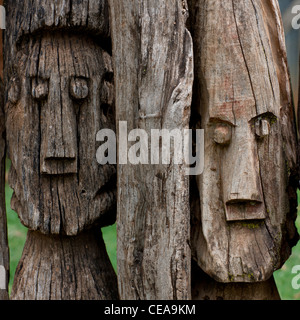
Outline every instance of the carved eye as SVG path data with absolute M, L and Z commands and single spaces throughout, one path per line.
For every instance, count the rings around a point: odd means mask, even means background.
M 271 127 L 269 121 L 264 119 L 258 119 L 255 123 L 255 132 L 258 137 L 262 138 L 268 136 L 270 133 L 270 129 Z
M 227 145 L 231 142 L 232 134 L 232 128 L 230 125 L 224 124 L 217 124 L 214 133 L 214 140 L 217 144 L 222 145 Z
M 71 80 L 70 87 L 70 93 L 73 98 L 77 100 L 82 100 L 88 97 L 89 92 L 88 83 L 86 79 L 80 78 L 75 78 Z
M 46 99 L 48 95 L 49 91 L 49 87 L 48 80 L 39 78 L 40 79 L 33 79 L 32 82 L 32 94 L 33 98 L 39 101 Z
M 8 99 L 12 104 L 16 104 L 19 101 L 20 97 L 21 90 L 19 81 L 17 79 L 13 79 L 11 82 L 10 89 L 9 87 L 8 94 Z

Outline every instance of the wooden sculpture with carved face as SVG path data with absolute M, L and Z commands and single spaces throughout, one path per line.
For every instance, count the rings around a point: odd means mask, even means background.
M 82 2 L 51 1 L 47 2 L 26 0 L 21 2 L 9 1 L 8 30 L 6 37 L 6 79 L 7 83 L 6 114 L 7 139 L 11 161 L 10 184 L 13 190 L 12 207 L 18 214 L 21 221 L 29 230 L 22 257 L 17 269 L 12 290 L 12 299 L 118 299 L 116 276 L 108 257 L 100 228 L 114 223 L 116 215 L 116 166 L 97 164 L 96 151 L 100 144 L 96 140 L 97 132 L 102 129 L 115 130 L 113 74 L 110 47 L 108 20 L 108 1 L 91 0 Z
M 291 248 L 297 239 L 294 223 L 296 211 L 296 189 L 293 181 L 296 165 L 296 135 L 294 114 L 292 108 L 284 45 L 279 22 L 274 15 L 280 11 L 272 1 L 262 3 L 247 1 L 200 1 L 196 5 L 201 13 L 194 37 L 197 44 L 195 48 L 198 71 L 199 100 L 198 111 L 201 117 L 201 126 L 205 131 L 205 166 L 203 175 L 198 177 L 197 181 L 201 203 L 193 228 L 193 249 L 194 257 L 199 267 L 214 280 L 224 283 L 250 283 L 266 281 L 272 277 L 274 271 L 281 267 L 291 253 Z M 270 41 L 270 37 L 277 38 L 278 42 Z M 271 43 L 278 46 L 272 48 Z
M 97 163 L 96 156 L 97 145 L 95 140 L 97 132 L 103 128 L 114 129 L 112 71 L 111 56 L 91 39 L 62 33 L 48 33 L 29 39 L 30 51 L 21 50 L 18 56 L 15 75 L 11 78 L 8 94 L 7 114 L 8 139 L 12 164 L 10 183 L 14 191 L 12 206 L 18 213 L 23 224 L 32 230 L 38 230 L 46 234 L 58 234 L 75 235 L 98 220 L 103 227 L 113 221 L 113 210 L 115 206 L 115 193 L 113 181 L 117 169 L 110 165 L 102 166 Z

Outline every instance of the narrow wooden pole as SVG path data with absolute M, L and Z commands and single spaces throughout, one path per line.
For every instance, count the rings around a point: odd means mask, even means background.
M 119 146 L 124 147 L 127 134 L 134 129 L 143 129 L 151 138 L 151 130 L 172 129 L 189 129 L 189 123 L 193 78 L 193 57 L 191 37 L 185 26 L 187 15 L 187 1 L 169 0 L 164 1 L 120 0 L 110 0 L 111 26 L 116 91 L 117 127 L 120 121 L 126 122 L 127 130 L 120 135 Z M 141 160 L 136 166 L 126 156 L 128 149 L 123 147 L 122 159 L 119 159 L 118 174 L 118 276 L 120 295 L 122 299 L 190 299 L 190 260 L 189 235 L 190 225 L 189 202 L 189 178 L 185 174 L 185 165 L 174 165 L 174 154 L 171 155 L 170 165 L 154 165 L 150 164 L 149 145 L 141 150 Z M 159 147 L 154 151 L 156 157 L 160 152 Z
M 3 30 L 0 30 L 0 300 L 8 299 L 8 291 L 9 269 L 9 253 L 7 235 L 7 225 L 5 203 L 5 160 L 6 156 L 5 131 L 4 104 L 4 97 L 3 74 L 3 55 L 2 34 Z M 1 0 L 0 5 L 3 5 L 3 0 Z

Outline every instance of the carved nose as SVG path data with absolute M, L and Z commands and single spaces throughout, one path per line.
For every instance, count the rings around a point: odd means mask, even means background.
M 42 155 L 41 172 L 44 174 L 50 174 L 54 175 L 65 174 L 77 173 L 77 153 L 75 147 L 75 137 L 74 137 L 71 129 L 68 125 L 68 121 L 67 120 L 60 122 L 59 121 L 50 125 L 48 131 L 48 137 L 44 137 L 47 142 L 45 145 L 45 150 L 42 150 Z
M 227 221 L 254 220 L 258 220 L 265 219 L 265 208 L 263 200 L 261 181 L 259 171 L 259 161 L 256 149 L 255 138 L 249 134 L 245 134 L 239 137 L 229 150 L 227 155 L 227 159 L 231 159 L 228 166 L 223 168 L 226 173 L 226 177 L 224 183 L 224 196 L 226 211 L 226 217 Z
M 41 107 L 43 108 L 42 112 L 43 116 L 41 121 L 42 131 L 41 165 L 41 173 L 55 175 L 77 173 L 77 132 L 76 117 L 72 101 L 69 96 L 67 88 L 67 80 L 65 85 L 61 79 L 52 82 L 52 89 L 50 86 L 48 101 Z

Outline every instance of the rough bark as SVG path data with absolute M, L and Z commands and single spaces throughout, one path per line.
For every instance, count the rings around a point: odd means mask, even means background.
M 193 58 L 191 37 L 185 26 L 187 15 L 187 5 L 185 1 L 148 1 L 110 0 L 111 16 L 111 28 L 115 77 L 117 121 L 127 121 L 128 133 L 134 129 L 144 129 L 150 138 L 152 129 L 188 129 L 193 78 Z M 174 165 L 174 155 L 171 155 L 171 165 L 155 165 L 131 164 L 123 165 L 121 160 L 118 164 L 118 277 L 120 294 L 122 299 L 190 299 L 190 259 L 189 236 L 190 228 L 189 201 L 189 182 L 185 172 L 185 165 Z M 121 136 L 118 143 L 123 146 L 125 137 Z M 155 149 L 156 154 L 160 151 Z
M 23 300 L 116 300 L 118 297 L 116 277 L 113 277 L 114 272 L 108 258 L 100 229 L 95 229 L 84 232 L 77 236 L 72 237 L 64 236 L 48 236 L 29 230 L 23 254 L 14 276 L 20 281 L 14 283 L 11 294 L 12 299 Z M 43 252 L 42 256 L 39 252 Z
M 14 1 L 6 0 L 7 14 L 8 27 L 5 32 L 12 34 L 16 42 L 29 35 L 33 35 L 42 30 L 59 31 L 63 30 L 67 27 L 68 29 L 78 33 L 84 32 L 99 36 L 103 39 L 107 39 L 109 35 L 109 29 L 108 8 L 106 0 L 87 0 L 83 1 L 61 0 L 54 1 L 40 0 L 26 0 L 22 1 L 22 6 L 16 6 Z M 6 51 L 8 50 L 11 57 L 16 56 L 17 46 L 7 46 Z M 14 21 L 14 24 L 10 24 L 10 21 Z M 6 68 L 8 67 L 6 63 Z
M 277 1 L 240 1 L 232 0 L 222 1 L 190 0 L 189 4 L 191 15 L 190 26 L 194 42 L 195 64 L 195 81 L 193 106 L 194 118 L 199 120 L 205 132 L 205 163 L 203 176 L 197 178 L 199 207 L 193 205 L 192 254 L 199 267 L 215 280 L 211 283 L 210 293 L 214 298 L 218 289 L 214 281 L 229 283 L 225 291 L 244 292 L 243 294 L 258 294 L 253 299 L 261 297 L 259 291 L 268 293 L 266 297 L 273 300 L 275 292 L 263 289 L 275 270 L 281 267 L 290 255 L 292 246 L 298 241 L 298 235 L 294 224 L 297 210 L 297 139 L 294 113 L 286 57 L 283 30 Z M 261 282 L 258 291 L 248 291 L 248 285 L 240 282 L 252 283 Z
M 4 97 L 3 74 L 3 58 L 2 35 L 2 30 L 0 30 L 0 300 L 8 299 L 8 292 L 9 270 L 9 252 L 7 234 L 7 225 L 5 203 L 5 163 L 6 153 L 5 130 L 4 103 Z M 0 5 L 3 5 L 3 1 L 1 0 Z
M 13 190 L 12 207 L 18 214 L 22 223 L 30 230 L 14 282 L 13 299 L 117 299 L 116 276 L 111 266 L 100 235 L 98 243 L 93 233 L 89 234 L 91 228 L 102 227 L 114 223 L 116 214 L 116 165 L 98 165 L 96 158 L 97 145 L 96 140 L 97 132 L 102 129 L 115 129 L 113 79 L 112 61 L 109 51 L 108 7 L 106 1 L 14 1 L 8 0 L 7 29 L 5 47 L 5 70 L 7 97 L 5 108 L 6 118 L 7 139 L 11 163 L 9 181 Z M 54 250 L 59 250 L 60 245 L 62 250 L 57 252 L 65 262 L 60 267 L 59 271 L 50 268 L 59 262 Z M 51 279 L 44 278 L 47 268 L 51 275 Z M 90 263 L 85 271 L 86 263 Z M 103 267 L 108 269 L 102 273 Z

